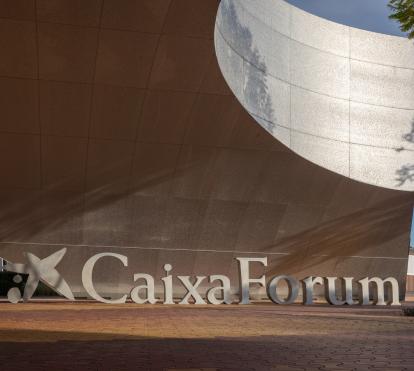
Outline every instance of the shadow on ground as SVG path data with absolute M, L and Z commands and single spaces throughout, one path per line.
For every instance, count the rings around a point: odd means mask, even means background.
M 128 336 L 105 335 L 100 333 L 84 334 L 74 332 L 70 334 L 75 340 L 68 340 L 68 333 L 31 331 L 27 330 L 14 332 L 0 331 L 1 339 L 18 336 L 27 339 L 43 337 L 51 340 L 42 342 L 1 342 L 0 363 L 4 370 L 207 370 L 325 370 L 339 369 L 367 370 L 369 366 L 379 370 L 407 370 L 411 369 L 414 358 L 409 348 L 413 349 L 411 344 L 398 339 L 398 334 L 393 338 L 369 336 L 334 336 L 330 335 L 308 336 L 287 335 L 232 338 L 193 339 L 173 338 L 147 338 Z M 67 339 L 62 341 L 50 341 L 58 337 Z

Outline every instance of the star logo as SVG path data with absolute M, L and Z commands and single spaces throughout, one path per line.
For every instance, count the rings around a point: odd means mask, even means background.
M 70 300 L 74 300 L 73 294 L 68 284 L 55 268 L 56 265 L 61 261 L 67 250 L 68 249 L 64 248 L 43 259 L 38 258 L 37 256 L 31 253 L 24 253 L 27 260 L 27 264 L 17 263 L 13 263 L 7 262 L 5 269 L 8 271 L 20 274 L 28 274 L 28 278 L 25 287 L 23 295 L 23 301 L 28 301 L 33 295 L 40 281 L 58 293 Z M 16 303 L 20 301 L 21 295 L 18 288 L 11 288 L 8 293 L 8 297 L 9 301 Z M 21 282 L 21 276 L 16 275 L 13 280 L 17 283 Z

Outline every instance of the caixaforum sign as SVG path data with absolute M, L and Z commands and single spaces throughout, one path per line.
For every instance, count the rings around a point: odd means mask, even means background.
M 128 257 L 124 255 L 110 252 L 103 252 L 90 257 L 85 263 L 82 270 L 82 285 L 90 297 L 100 302 L 111 304 L 121 304 L 126 302 L 128 298 L 138 304 L 153 304 L 157 303 L 170 304 L 211 304 L 215 305 L 236 303 L 241 304 L 250 304 L 250 289 L 253 284 L 266 287 L 267 296 L 274 303 L 284 305 L 297 302 L 300 290 L 302 290 L 302 303 L 308 305 L 313 303 L 315 285 L 321 285 L 324 289 L 326 301 L 333 305 L 357 304 L 366 305 L 400 305 L 398 281 L 393 276 L 384 279 L 377 277 L 367 277 L 354 282 L 354 277 L 326 277 L 312 276 L 299 280 L 292 276 L 286 275 L 251 277 L 251 264 L 259 264 L 265 268 L 268 262 L 266 257 L 237 257 L 239 296 L 236 300 L 231 293 L 231 282 L 229 276 L 218 274 L 207 276 L 173 276 L 173 266 L 167 262 L 163 267 L 165 273 L 163 277 L 159 278 L 163 291 L 161 297 L 156 297 L 155 292 L 156 279 L 152 275 L 145 273 L 137 273 L 133 275 L 134 285 L 131 291 L 123 294 L 119 299 L 107 299 L 97 291 L 93 279 L 94 267 L 104 259 L 117 259 L 122 263 L 120 268 L 128 266 Z M 9 301 L 16 303 L 22 299 L 27 302 L 36 290 L 37 284 L 41 281 L 63 296 L 70 300 L 75 300 L 69 285 L 55 268 L 66 253 L 66 247 L 41 260 L 32 253 L 26 253 L 27 263 L 7 263 L 6 270 L 20 274 L 29 274 L 22 298 L 19 289 L 15 288 L 10 289 L 8 295 Z M 181 299 L 175 300 L 173 280 L 180 282 L 186 293 Z M 205 295 L 200 295 L 199 286 L 206 283 L 210 286 Z M 283 281 L 288 290 L 282 295 L 279 291 Z M 22 278 L 17 274 L 15 283 Z M 355 285 L 359 290 L 354 292 Z M 358 300 L 353 299 L 358 296 Z

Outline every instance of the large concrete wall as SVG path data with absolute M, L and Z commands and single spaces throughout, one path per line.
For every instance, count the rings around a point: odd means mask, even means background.
M 0 45 L 3 51 L 0 66 L 0 256 L 15 262 L 25 262 L 24 251 L 30 251 L 42 258 L 66 245 L 68 252 L 57 268 L 77 294 L 85 295 L 80 280 L 83 263 L 95 253 L 109 251 L 129 256 L 129 266 L 125 269 L 118 261 L 108 259 L 96 267 L 95 279 L 101 292 L 118 293 L 133 287 L 132 274 L 141 271 L 161 277 L 163 263 L 173 263 L 175 275 L 225 273 L 234 278 L 237 274 L 234 256 L 269 256 L 268 273 L 284 273 L 302 277 L 311 274 L 363 277 L 367 275 L 396 276 L 402 283 L 406 273 L 409 229 L 413 200 L 412 194 L 383 189 L 353 181 L 308 162 L 283 145 L 253 120 L 227 86 L 217 63 L 213 39 L 218 4 L 217 0 L 91 0 L 54 2 L 38 0 L 32 8 L 15 1 L 0 9 Z
M 266 130 L 296 153 L 313 162 L 332 171 L 362 182 L 392 189 L 414 191 L 414 43 L 404 38 L 373 33 L 334 23 L 307 13 L 281 0 L 245 1 L 222 0 L 217 18 L 215 38 L 217 56 L 226 80 L 239 101 Z

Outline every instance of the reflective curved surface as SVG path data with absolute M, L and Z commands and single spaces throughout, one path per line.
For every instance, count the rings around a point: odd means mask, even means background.
M 407 265 L 407 252 L 414 194 L 375 187 L 348 179 L 305 160 L 281 144 L 250 116 L 227 86 L 218 65 L 213 40 L 218 0 L 160 0 L 50 1 L 38 0 L 33 11 L 16 1 L 0 9 L 0 40 L 5 49 L 0 62 L 0 175 L 0 256 L 14 263 L 25 263 L 25 251 L 43 259 L 65 247 L 68 251 L 56 268 L 78 298 L 87 296 L 81 280 L 84 263 L 96 254 L 109 252 L 128 256 L 127 268 L 120 260 L 109 257 L 100 259 L 92 272 L 96 290 L 102 296 L 119 299 L 135 286 L 134 273 L 148 273 L 156 278 L 156 295 L 162 290 L 160 278 L 165 275 L 164 264 L 171 263 L 173 276 L 223 274 L 231 278 L 232 290 L 238 290 L 238 272 L 235 257 L 268 257 L 267 278 L 284 273 L 300 279 L 309 276 L 353 276 L 355 280 L 370 276 L 397 277 L 403 294 Z M 283 112 L 284 97 L 276 85 L 279 80 L 269 78 L 269 88 L 280 94 L 280 100 L 265 100 L 260 90 L 248 98 L 252 107 L 260 102 L 267 116 L 277 118 L 279 124 L 290 119 L 290 111 Z M 276 49 L 266 60 L 267 68 L 286 65 Z M 239 82 L 259 89 L 262 75 L 252 68 L 249 80 Z M 260 264 L 254 264 L 251 275 L 258 278 L 264 273 Z M 174 292 L 180 297 L 184 289 L 178 280 L 174 280 Z M 276 23 L 273 18 L 265 21 L 280 27 L 287 20 L 282 16 Z M 250 57 L 264 63 L 253 48 Z M 284 127 L 274 125 L 274 132 Z
M 267 0 L 263 1 L 243 0 L 239 1 L 223 0 L 220 5 L 215 27 L 215 48 L 220 67 L 227 82 L 240 102 L 259 124 L 281 142 L 298 154 L 320 166 L 355 180 L 386 188 L 408 191 L 414 191 L 414 44 L 403 38 L 374 33 L 340 25 L 307 13 L 281 0 Z

